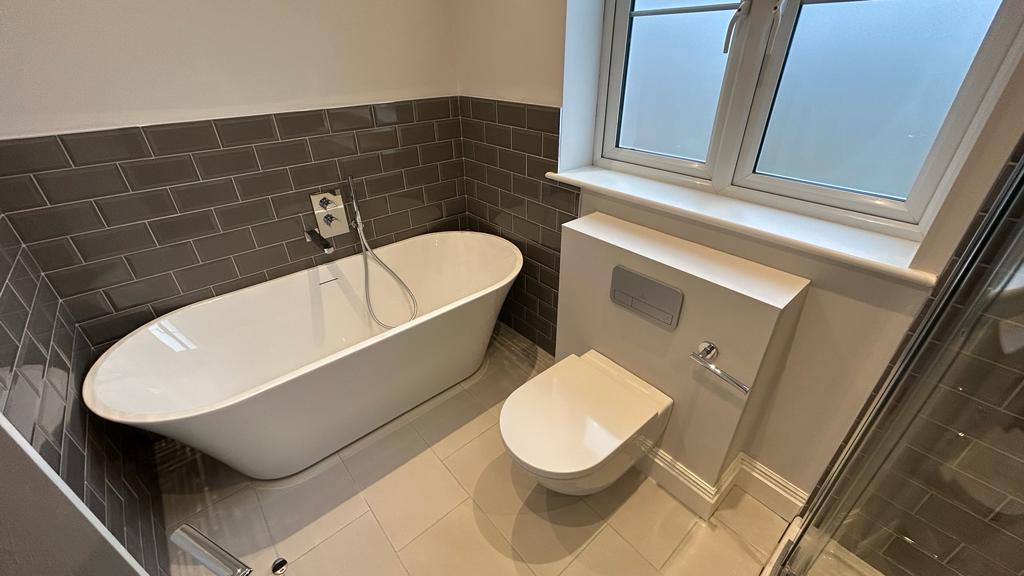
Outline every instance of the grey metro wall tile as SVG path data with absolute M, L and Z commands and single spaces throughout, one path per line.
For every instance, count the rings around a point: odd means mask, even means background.
M 46 202 L 32 177 L 28 175 L 23 175 L 4 178 L 0 178 L 0 213 L 45 206 Z
M 60 138 L 72 160 L 76 166 L 146 158 L 151 156 L 149 148 L 139 128 L 122 128 L 118 129 L 62 135 Z
M 149 225 L 158 243 L 164 245 L 216 233 L 219 229 L 216 219 L 212 210 L 206 210 L 199 212 L 194 212 L 150 221 Z
M 142 280 L 126 283 L 106 290 L 107 297 L 117 311 L 121 311 L 141 305 L 179 295 L 177 284 L 171 274 L 163 274 Z
M 174 244 L 127 255 L 125 260 L 136 278 L 141 278 L 193 265 L 200 262 L 191 242 L 183 242 L 178 244 Z
M 190 155 L 182 155 L 126 162 L 121 164 L 122 170 L 129 184 L 133 190 L 141 190 L 197 181 L 199 177 Z
M 307 142 L 303 139 L 299 139 L 256 146 L 256 153 L 259 160 L 260 167 L 264 170 L 311 162 L 312 158 Z
M 317 137 L 309 139 L 309 143 L 312 153 L 313 159 L 318 161 L 327 159 L 344 157 L 357 154 L 354 132 L 345 132 L 343 133 Z
M 385 126 L 409 123 L 415 121 L 415 114 L 412 102 L 392 102 L 376 104 L 372 105 L 374 118 L 376 126 Z
M 372 129 L 362 130 L 355 133 L 358 148 L 361 153 L 375 152 L 380 150 L 394 148 L 398 146 L 398 136 L 394 127 L 385 127 Z
M 229 257 L 218 260 L 174 271 L 174 275 L 182 291 L 189 292 L 238 278 L 234 263 Z
M 71 164 L 64 152 L 58 139 L 53 136 L 0 141 L 0 176 L 6 176 L 69 167 Z
M 99 229 L 104 227 L 102 220 L 91 201 L 86 201 L 13 213 L 8 216 L 13 227 L 24 241 L 30 243 Z
M 278 139 L 273 117 L 268 115 L 254 116 L 219 119 L 214 121 L 215 126 L 224 147 L 254 144 L 273 141 Z
M 42 270 L 46 272 L 83 263 L 82 260 L 68 238 L 63 238 L 32 244 L 27 247 Z
M 128 187 L 116 164 L 114 164 L 55 171 L 38 174 L 36 178 L 43 193 L 50 203 L 56 204 L 120 194 L 128 191 Z
M 277 244 L 266 248 L 262 248 L 233 256 L 239 274 L 244 276 L 288 263 L 289 259 L 286 249 L 283 244 Z
M 234 181 L 240 197 L 244 200 L 290 192 L 292 188 L 291 178 L 287 169 L 282 169 L 271 170 L 235 177 Z
M 329 119 L 330 129 L 334 132 L 341 132 L 373 127 L 374 126 L 373 115 L 370 106 L 354 106 L 350 107 L 338 108 L 326 110 Z
M 166 189 L 158 189 L 148 191 L 133 193 L 107 198 L 97 199 L 95 203 L 105 222 L 110 226 L 114 226 L 153 219 L 177 213 L 174 202 Z
M 153 153 L 158 156 L 214 149 L 221 147 L 212 121 L 198 121 L 146 126 L 142 129 Z
M 146 223 L 138 223 L 74 236 L 71 239 L 78 251 L 86 261 L 92 261 L 133 252 L 156 246 L 156 243 Z
M 292 138 L 325 134 L 330 131 L 327 118 L 324 110 L 312 110 L 289 113 L 274 114 L 279 136 L 282 140 Z
M 237 202 L 239 198 L 231 178 L 219 179 L 174 187 L 170 189 L 170 193 L 181 212 L 188 212 Z
M 119 258 L 99 261 L 51 272 L 49 276 L 54 288 L 61 297 L 73 296 L 101 288 L 105 288 L 133 280 L 132 274 L 123 259 Z
M 255 245 L 253 235 L 247 227 L 241 229 L 205 237 L 192 242 L 202 262 L 214 260 L 253 249 Z
M 414 102 L 416 121 L 435 120 L 451 117 L 451 112 L 450 99 L 446 97 L 444 98 L 438 98 L 422 100 L 418 100 Z
M 324 185 L 340 181 L 340 177 L 337 164 L 333 161 L 325 161 L 317 163 L 292 167 L 289 169 L 294 187 L 298 189 L 319 185 Z
M 109 314 L 114 311 L 103 294 L 98 292 L 91 292 L 64 299 L 63 302 L 67 308 L 73 319 L 77 322 L 83 322 Z
M 259 171 L 259 165 L 253 147 L 248 147 L 235 148 L 197 153 L 193 155 L 198 170 L 203 179 L 211 179 Z
M 274 217 L 272 206 L 266 198 L 224 206 L 216 209 L 217 220 L 223 230 L 228 230 L 270 220 Z
M 87 338 L 94 346 L 120 338 L 154 318 L 152 311 L 148 307 L 144 306 L 139 308 L 129 310 L 93 320 L 85 323 L 81 327 Z M 123 524 L 121 530 L 123 534 Z

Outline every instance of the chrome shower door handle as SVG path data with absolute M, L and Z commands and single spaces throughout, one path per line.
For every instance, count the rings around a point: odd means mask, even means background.
M 746 396 L 751 391 L 750 387 L 735 378 L 710 361 L 718 355 L 718 347 L 712 342 L 705 341 L 700 344 L 697 351 L 690 354 L 690 358 L 700 365 L 714 374 L 719 378 L 742 391 Z

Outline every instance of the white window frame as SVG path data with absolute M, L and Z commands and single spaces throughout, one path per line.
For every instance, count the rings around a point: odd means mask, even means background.
M 1011 0 L 1003 0 L 915 182 L 905 202 L 753 172 L 800 8 L 803 4 L 840 2 L 852 0 L 781 0 L 753 0 L 734 32 L 706 164 L 662 155 L 617 147 L 621 100 L 624 89 L 626 56 L 632 0 L 606 0 L 603 54 L 598 107 L 598 125 L 595 131 L 594 164 L 600 166 L 724 195 L 907 238 L 920 239 L 924 231 L 920 227 L 931 204 L 943 200 L 960 166 L 955 160 L 964 147 L 971 147 L 977 129 L 988 115 L 981 105 L 990 94 L 997 74 L 1024 22 L 1024 11 Z M 683 10 L 646 11 L 664 14 L 695 11 Z M 716 5 L 737 8 L 741 2 L 722 2 Z

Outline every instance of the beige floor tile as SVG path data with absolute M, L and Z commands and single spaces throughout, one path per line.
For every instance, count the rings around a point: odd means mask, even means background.
M 763 504 L 738 487 L 733 487 L 715 513 L 713 518 L 725 524 L 759 552 L 763 561 L 770 555 L 779 539 L 787 527 L 787 522 L 773 512 Z
M 270 532 L 280 555 L 289 559 L 298 558 L 369 510 L 356 485 L 340 458 L 333 456 L 294 476 L 273 482 L 258 482 L 254 483 Z
M 412 576 L 530 576 L 532 572 L 483 512 L 471 502 L 467 500 L 399 552 L 400 558 Z
M 387 538 L 371 513 L 367 513 L 357 519 L 300 558 L 290 564 L 286 573 L 290 576 L 406 576 L 407 574 Z
M 546 362 L 524 356 L 497 338 L 492 341 L 487 351 L 484 362 L 479 370 L 460 384 L 489 408 L 505 401 L 509 394 L 542 370 L 538 366 L 545 366 Z
M 700 522 L 696 524 L 661 571 L 666 576 L 757 576 L 762 567 L 762 563 L 750 546 L 742 542 L 738 535 L 720 523 L 713 521 L 708 523 Z
M 576 503 L 580 499 L 549 491 L 537 484 L 533 477 L 513 462 L 505 451 L 498 426 L 494 426 L 446 459 L 445 463 L 465 489 L 483 510 L 490 515 L 505 533 L 509 533 L 511 524 L 519 514 L 532 510 L 539 514 Z
M 656 576 L 660 573 L 633 548 L 610 526 L 606 526 L 574 560 L 563 572 L 561 576 Z
M 586 497 L 587 502 L 600 514 L 635 548 L 653 565 L 660 568 L 698 520 L 697 516 L 639 471 L 632 467 L 618 482 L 605 490 Z
M 493 425 L 497 423 L 497 416 L 489 409 L 488 405 L 467 391 L 461 390 L 455 395 L 414 421 L 413 425 L 437 456 L 443 460 Z
M 528 509 L 514 517 L 497 517 L 488 515 L 537 576 L 558 576 L 596 535 L 604 525 L 603 520 L 581 500 L 570 504 L 556 507 L 549 511 L 534 512 Z
M 374 443 L 345 461 L 363 496 L 395 548 L 400 549 L 467 498 L 467 494 L 448 470 L 411 427 L 404 427 Z
M 250 484 L 250 479 L 224 464 L 193 449 L 167 439 L 157 446 L 158 470 L 164 517 L 167 529 L 172 530 L 188 517 L 237 492 Z
M 272 562 L 277 556 L 254 489 L 246 488 L 220 501 L 185 520 L 253 569 L 255 575 L 270 575 Z M 208 576 L 209 572 L 175 545 L 169 543 L 170 576 Z

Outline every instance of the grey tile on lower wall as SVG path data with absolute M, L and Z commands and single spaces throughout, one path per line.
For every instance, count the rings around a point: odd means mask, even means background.
M 104 421 L 89 412 L 82 401 L 82 384 L 95 353 L 81 329 L 69 318 L 59 297 L 29 251 L 17 238 L 6 216 L 0 216 L 0 345 L 0 411 L 70 489 L 124 545 L 149 574 L 156 576 L 167 564 L 166 540 L 155 535 L 162 532 L 161 503 L 150 436 L 140 431 Z

